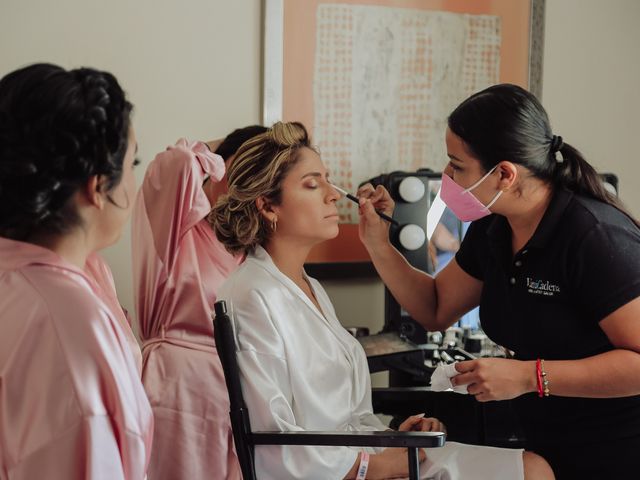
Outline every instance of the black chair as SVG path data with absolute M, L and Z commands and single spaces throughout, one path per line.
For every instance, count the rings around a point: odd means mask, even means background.
M 419 466 L 418 449 L 444 446 L 445 434 L 441 432 L 402 432 L 390 431 L 368 432 L 321 432 L 317 431 L 289 432 L 272 431 L 252 432 L 248 413 L 243 397 L 240 380 L 240 374 L 236 356 L 233 328 L 227 310 L 225 300 L 215 302 L 214 334 L 217 351 L 222 364 L 230 400 L 230 417 L 237 454 L 242 471 L 245 480 L 256 480 L 254 453 L 255 445 L 285 445 L 330 446 L 385 447 L 403 447 L 408 449 L 408 456 L 410 479 L 419 479 Z

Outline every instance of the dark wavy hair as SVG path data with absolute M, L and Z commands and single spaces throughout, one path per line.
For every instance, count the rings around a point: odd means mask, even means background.
M 259 125 L 251 125 L 234 130 L 226 136 L 222 142 L 217 148 L 215 152 L 223 158 L 225 162 L 233 155 L 236 154 L 243 143 L 257 135 L 265 133 L 269 128 Z
M 9 73 L 0 80 L 0 236 L 23 241 L 37 234 L 62 234 L 82 223 L 71 197 L 95 174 L 103 177 L 102 187 L 107 193 L 119 184 L 122 176 L 124 155 L 127 149 L 132 106 L 113 74 L 88 68 L 69 70 L 50 64 L 34 64 Z
M 603 182 L 593 166 L 589 164 L 578 150 L 553 134 L 547 113 L 536 97 L 525 89 L 511 84 L 501 84 L 492 86 L 473 95 L 462 102 L 448 117 L 448 128 L 462 140 L 469 151 L 479 161 L 486 172 L 503 160 L 507 160 L 525 167 L 536 177 L 547 182 L 555 188 L 565 188 L 573 192 L 593 198 L 611 205 L 625 213 L 634 223 L 639 224 L 624 208 L 618 199 L 604 188 Z M 558 151 L 561 155 L 560 162 L 555 158 Z

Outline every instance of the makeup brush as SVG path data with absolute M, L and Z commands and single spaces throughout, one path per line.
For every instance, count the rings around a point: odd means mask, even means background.
M 349 193 L 343 189 L 334 184 L 331 184 L 335 189 L 347 198 L 352 201 L 359 205 L 359 200 L 356 196 Z M 376 209 L 376 213 L 382 218 L 388 222 L 395 226 L 399 226 L 398 222 L 389 216 L 382 212 Z

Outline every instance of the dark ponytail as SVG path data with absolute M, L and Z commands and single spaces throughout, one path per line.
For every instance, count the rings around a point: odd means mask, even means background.
M 579 151 L 570 145 L 562 143 L 556 154 L 552 154 L 552 160 L 555 164 L 555 169 L 553 175 L 554 182 L 557 186 L 564 187 L 578 194 L 585 195 L 610 204 L 618 202 L 615 197 L 605 189 L 603 182 L 599 175 L 591 165 L 587 162 Z
M 550 184 L 555 188 L 565 188 L 575 193 L 596 199 L 613 206 L 627 215 L 638 226 L 638 222 L 625 209 L 617 198 L 606 190 L 601 178 L 592 166 L 587 162 L 579 151 L 563 141 L 561 137 L 553 135 L 547 113 L 535 96 L 519 86 L 508 84 L 500 84 L 488 88 L 473 95 L 461 103 L 449 116 L 448 126 L 452 132 L 461 138 L 472 155 L 479 160 L 485 171 L 488 171 L 501 161 L 506 159 L 527 169 L 536 177 Z

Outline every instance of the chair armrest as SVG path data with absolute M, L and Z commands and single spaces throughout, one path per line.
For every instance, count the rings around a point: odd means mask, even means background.
M 440 392 L 434 392 L 430 386 L 417 386 L 413 387 L 380 387 L 372 388 L 372 394 L 375 395 L 387 396 L 390 395 L 400 395 L 421 396 Z
M 265 431 L 248 434 L 255 445 L 286 445 L 341 446 L 376 447 L 434 448 L 444 446 L 446 435 L 442 432 L 409 432 L 387 431 L 356 431 L 338 432 L 306 431 L 286 432 Z

